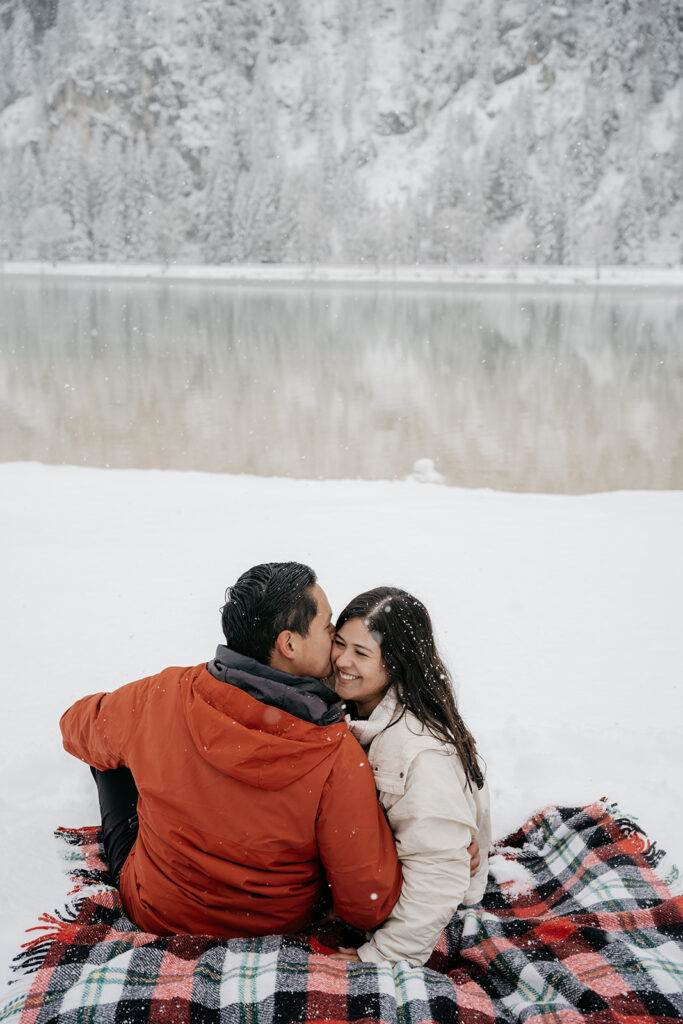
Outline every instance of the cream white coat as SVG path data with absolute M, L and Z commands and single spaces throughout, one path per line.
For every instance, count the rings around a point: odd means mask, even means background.
M 401 710 L 392 687 L 366 721 L 347 719 L 349 727 L 368 755 L 380 801 L 394 834 L 404 877 L 401 895 L 390 916 L 357 951 L 361 961 L 379 963 L 407 960 L 411 965 L 423 965 L 428 959 L 442 931 L 460 905 L 480 902 L 486 886 L 491 831 L 488 786 L 472 791 L 467 784 L 460 758 L 453 747 L 434 737 L 409 711 L 399 718 Z M 466 849 L 474 837 L 478 839 L 482 861 L 476 875 L 470 880 L 470 859 Z

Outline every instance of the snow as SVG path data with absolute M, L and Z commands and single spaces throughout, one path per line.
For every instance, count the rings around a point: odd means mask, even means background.
M 493 797 L 494 833 L 502 837 L 543 805 L 586 803 L 607 794 L 683 866 L 683 821 L 677 811 L 680 803 L 683 634 L 680 627 L 683 587 L 680 565 L 683 492 L 619 492 L 579 496 L 518 494 L 417 485 L 413 482 L 309 481 L 175 472 L 93 469 L 7 463 L 0 465 L 1 619 L 5 628 L 1 654 L 6 706 L 0 766 L 5 783 L 0 798 L 3 833 L 1 959 L 6 965 L 39 915 L 62 904 L 67 886 L 52 829 L 96 822 L 94 789 L 87 769 L 62 751 L 57 719 L 80 695 L 114 687 L 172 664 L 191 665 L 208 659 L 221 638 L 219 612 L 225 588 L 249 565 L 265 560 L 296 559 L 313 564 L 336 612 L 357 592 L 382 583 L 396 584 L 416 593 L 429 607 L 445 658 L 456 675 L 461 708 L 485 759 Z M 517 888 L 525 883 L 502 864 L 497 867 Z
M 35 98 L 31 96 L 25 96 L 6 107 L 0 114 L 0 148 L 15 146 L 20 147 L 36 141 L 39 136 L 38 104 Z
M 197 281 L 226 281 L 259 282 L 290 281 L 347 283 L 430 284 L 456 285 L 461 284 L 506 285 L 600 286 L 634 288 L 660 287 L 683 288 L 683 266 L 581 266 L 521 264 L 515 267 L 478 264 L 444 265 L 427 264 L 391 265 L 373 263 L 341 265 L 306 263 L 250 263 L 217 265 L 176 263 L 164 264 L 75 262 L 0 261 L 0 275 L 21 277 L 25 276 L 134 279 Z
M 518 860 L 514 859 L 516 851 L 511 850 L 509 859 L 501 852 L 491 857 L 489 863 L 489 872 L 501 886 L 505 888 L 510 897 L 515 897 L 534 890 L 534 878 L 530 871 Z

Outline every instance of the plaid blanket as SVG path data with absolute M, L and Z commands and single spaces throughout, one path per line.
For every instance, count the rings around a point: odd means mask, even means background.
M 385 1024 L 493 1024 L 520 1020 L 530 1024 L 671 1022 L 683 1020 L 683 898 L 672 893 L 676 868 L 665 878 L 666 858 L 616 806 L 603 801 L 584 808 L 551 807 L 539 813 L 495 847 L 487 892 L 481 905 L 460 909 L 444 932 L 426 968 L 348 964 L 326 958 L 325 951 L 335 937 L 325 933 L 230 940 L 181 935 L 160 938 L 140 931 L 124 914 L 117 890 L 110 886 L 96 828 L 60 829 L 76 885 L 70 907 L 59 915 L 42 917 L 39 935 L 29 941 L 14 962 L 19 977 L 0 1013 L 0 1020 L 26 1024 L 89 1022 L 96 1024 L 293 1024 L 299 1022 Z

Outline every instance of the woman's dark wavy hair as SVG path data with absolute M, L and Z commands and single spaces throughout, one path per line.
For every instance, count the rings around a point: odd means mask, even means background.
M 478 760 L 474 738 L 466 727 L 458 711 L 450 676 L 436 649 L 430 616 L 422 603 L 404 590 L 384 586 L 362 593 L 352 600 L 341 613 L 336 624 L 337 631 L 349 620 L 361 619 L 381 647 L 383 661 L 390 681 L 397 691 L 398 699 L 404 710 L 409 710 L 438 738 L 455 746 L 459 755 L 470 787 L 483 788 L 484 776 Z

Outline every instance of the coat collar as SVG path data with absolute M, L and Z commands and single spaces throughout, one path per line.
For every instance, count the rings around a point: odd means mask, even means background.
M 354 719 L 349 714 L 345 716 L 349 729 L 364 749 L 367 750 L 372 742 L 380 732 L 387 728 L 400 713 L 400 707 L 395 688 L 391 686 L 380 702 L 367 719 Z
M 205 666 L 214 678 L 237 687 L 260 702 L 287 712 L 298 718 L 316 725 L 325 726 L 342 721 L 337 695 L 321 681 L 310 677 L 300 677 L 283 672 L 236 652 L 224 645 L 219 645 L 214 659 Z

